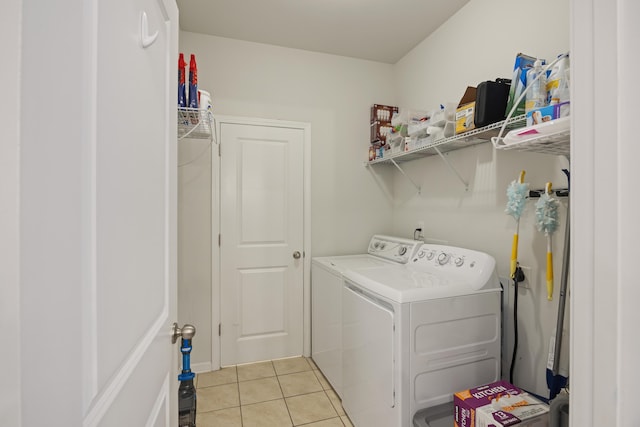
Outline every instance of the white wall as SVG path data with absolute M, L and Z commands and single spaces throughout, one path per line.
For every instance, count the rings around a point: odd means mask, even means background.
M 187 323 L 196 326 L 192 358 L 193 362 L 193 369 L 198 371 L 212 369 L 207 363 L 211 360 L 211 347 L 212 343 L 211 328 L 212 323 L 211 272 L 212 253 L 211 238 L 212 223 L 211 208 L 211 147 L 208 140 L 186 138 L 179 141 L 178 150 L 178 264 L 178 316 L 180 325 Z
M 394 72 L 399 105 L 412 108 L 431 109 L 447 101 L 459 101 L 466 87 L 499 77 L 510 78 L 516 53 L 521 52 L 549 60 L 569 49 L 569 1 L 543 0 L 533 4 L 522 0 L 472 0 L 435 32 L 395 65 Z M 450 244 L 486 251 L 497 259 L 499 276 L 507 278 L 515 220 L 504 213 L 506 202 L 506 188 L 522 169 L 527 171 L 526 180 L 534 188 L 543 188 L 546 181 L 552 181 L 555 187 L 566 188 L 566 179 L 560 169 L 568 167 L 568 160 L 558 157 L 539 154 L 495 151 L 489 143 L 449 153 L 448 160 L 471 185 L 468 192 L 438 156 L 414 161 L 404 165 L 407 173 L 423 190 L 421 195 L 397 172 L 394 181 L 394 234 L 416 226 L 417 221 L 425 221 L 425 237 L 446 241 Z M 535 200 L 530 200 L 521 219 L 520 229 L 519 262 L 531 269 L 528 276 L 531 289 L 519 292 L 519 345 L 514 382 L 518 385 L 541 395 L 547 395 L 545 372 L 549 338 L 555 323 L 561 272 L 566 200 L 562 201 L 559 218 L 562 225 L 553 236 L 555 289 L 553 302 L 546 301 L 545 262 L 545 236 L 535 228 Z M 510 303 L 506 332 L 510 342 L 506 361 L 510 362 L 513 337 Z
M 311 220 L 312 250 L 310 256 L 360 252 L 372 234 L 391 231 L 392 200 L 387 189 L 376 184 L 378 177 L 362 165 L 368 157 L 369 135 L 369 109 L 372 103 L 394 103 L 392 65 L 185 32 L 180 32 L 180 50 L 186 57 L 195 52 L 198 65 L 199 87 L 211 92 L 215 114 L 278 119 L 311 123 L 311 201 L 312 207 Z M 181 169 L 181 200 L 188 199 L 189 208 L 181 208 L 180 228 L 195 236 L 199 228 L 203 240 L 191 241 L 181 237 L 179 285 L 179 318 L 181 323 L 189 321 L 199 329 L 194 344 L 193 363 L 197 364 L 211 359 L 211 349 L 204 346 L 212 324 L 206 306 L 210 300 L 210 262 L 206 261 L 206 233 L 210 226 L 206 214 L 210 212 L 210 197 L 205 194 L 209 179 L 206 170 L 211 165 L 203 159 Z M 181 145 L 180 162 L 188 161 L 186 151 L 195 152 L 196 148 L 187 148 Z
M 26 426 L 54 424 L 63 425 L 79 425 L 82 419 L 82 394 L 84 353 L 78 349 L 85 338 L 82 319 L 85 266 L 81 244 L 87 224 L 84 220 L 83 186 L 88 185 L 84 178 L 85 132 L 87 74 L 84 49 L 85 10 L 81 1 L 73 0 L 53 3 L 39 0 L 23 0 L 21 30 L 20 86 L 19 185 L 20 211 L 19 243 L 20 253 L 20 328 L 21 422 Z M 42 112 L 34 123 L 34 110 Z
M 0 17 L 0 38 L 2 45 L 2 56 L 6 62 L 0 69 L 0 81 L 6 82 L 3 97 L 5 101 L 0 104 L 0 201 L 0 266 L 0 324 L 3 330 L 10 332 L 4 345 L 0 346 L 0 365 L 5 367 L 0 388 L 0 425 L 21 426 L 21 379 L 21 357 L 19 263 L 19 172 L 18 168 L 19 156 L 20 61 L 21 0 L 9 0 L 3 3 L 3 11 Z

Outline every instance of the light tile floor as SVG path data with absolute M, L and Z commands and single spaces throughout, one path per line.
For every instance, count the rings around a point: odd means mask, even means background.
M 222 368 L 221 370 L 196 375 L 197 401 L 197 415 L 196 426 L 201 427 L 275 427 L 301 426 L 318 427 L 353 427 L 343 409 L 339 398 L 310 358 L 298 357 Z

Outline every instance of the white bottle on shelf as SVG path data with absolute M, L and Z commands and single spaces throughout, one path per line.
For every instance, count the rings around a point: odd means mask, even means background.
M 546 77 L 546 71 L 543 71 L 542 62 L 539 58 L 535 62 L 533 67 L 527 73 L 527 89 L 525 107 L 525 111 L 528 112 L 537 108 L 540 108 L 545 106 L 547 102 Z

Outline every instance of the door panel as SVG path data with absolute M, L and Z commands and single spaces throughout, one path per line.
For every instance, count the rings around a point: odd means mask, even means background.
M 300 128 L 224 123 L 220 124 L 221 165 L 221 364 L 226 365 L 292 356 L 301 355 L 303 347 L 303 258 L 294 259 L 293 252 L 303 252 L 303 152 L 304 130 Z
M 85 381 L 85 425 L 168 425 L 176 420 L 175 405 L 177 394 L 177 346 L 172 345 L 169 335 L 170 325 L 176 318 L 176 188 L 177 148 L 175 93 L 177 49 L 177 8 L 173 0 L 137 0 L 133 2 L 96 2 L 93 52 L 95 76 L 90 135 L 87 148 L 90 161 L 86 168 L 89 179 L 86 186 L 88 240 L 85 244 L 88 282 L 84 298 L 85 360 L 87 373 Z M 140 40 L 141 11 L 147 14 L 149 33 L 159 32 L 155 43 L 143 49 Z
M 288 159 L 288 152 L 286 144 L 281 141 L 257 141 L 247 140 L 240 145 L 241 153 L 241 160 L 239 164 L 241 176 L 239 187 L 241 197 L 240 204 L 241 232 L 240 243 L 244 245 L 251 244 L 284 244 L 286 240 L 286 225 L 288 221 L 286 183 L 287 176 L 286 171 Z M 273 171 L 284 172 L 286 173 L 273 173 Z
M 273 268 L 239 270 L 238 284 L 241 304 L 240 309 L 241 324 L 240 339 L 245 339 L 253 336 L 285 332 L 286 319 L 284 315 L 286 311 L 284 304 L 285 300 L 286 267 L 277 267 Z

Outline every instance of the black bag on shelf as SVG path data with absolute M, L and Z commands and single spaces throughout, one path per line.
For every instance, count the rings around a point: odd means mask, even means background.
M 498 79 L 495 81 L 487 81 L 480 83 L 477 87 L 474 120 L 476 129 L 505 119 L 507 112 L 505 111 L 509 94 L 511 79 Z

